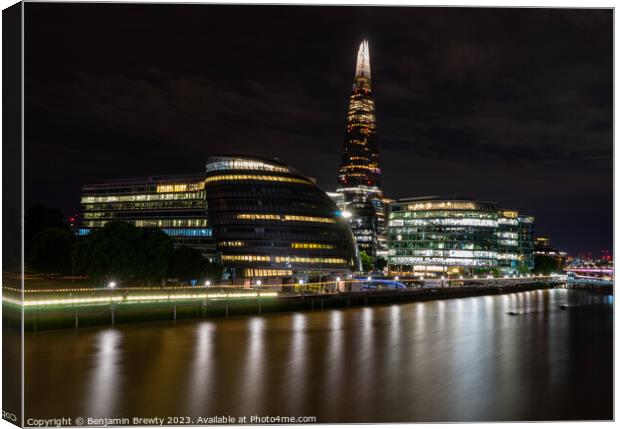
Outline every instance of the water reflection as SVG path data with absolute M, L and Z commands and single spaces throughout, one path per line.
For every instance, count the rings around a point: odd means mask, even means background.
M 99 333 L 95 338 L 95 345 L 96 350 L 93 361 L 93 368 L 86 378 L 88 384 L 85 393 L 86 399 L 85 403 L 87 406 L 85 414 L 94 417 L 105 417 L 113 414 L 118 400 L 119 392 L 118 385 L 123 383 L 119 378 L 120 367 L 119 362 L 121 358 L 119 351 L 120 344 L 122 340 L 122 336 L 120 332 L 114 329 L 108 329 Z
M 303 413 L 304 397 L 304 393 L 306 388 L 305 381 L 307 374 L 307 361 L 309 358 L 307 348 L 307 335 L 305 331 L 306 327 L 307 315 L 302 313 L 297 313 L 292 316 L 292 323 L 288 356 L 285 367 L 286 378 L 284 382 L 285 402 L 288 408 L 294 413 Z
M 243 385 L 240 390 L 243 396 L 241 409 L 249 413 L 258 413 L 262 408 L 264 382 L 264 366 L 265 328 L 265 322 L 264 318 L 254 317 L 248 320 L 248 328 L 249 338 L 245 355 Z
M 324 370 L 323 391 L 325 400 L 323 408 L 326 413 L 332 414 L 337 412 L 336 408 L 338 400 L 342 394 L 344 368 L 345 353 L 343 353 L 344 343 L 344 320 L 343 311 L 339 310 L 334 310 L 329 312 L 329 326 L 327 344 L 327 348 L 323 365 Z
M 612 301 L 609 297 L 562 289 L 503 295 L 370 307 L 171 324 L 161 323 L 27 334 L 25 349 L 27 417 L 46 418 L 64 415 L 103 417 L 128 417 L 153 414 L 202 416 L 215 415 L 316 415 L 319 422 L 387 422 L 414 421 L 610 419 L 612 415 Z
M 194 357 L 191 366 L 191 370 L 188 374 L 187 383 L 189 387 L 186 392 L 186 401 L 189 405 L 190 410 L 202 409 L 209 413 L 209 407 L 214 391 L 216 369 L 214 359 L 214 351 L 215 345 L 214 338 L 216 327 L 214 323 L 208 322 L 204 322 L 196 325 L 194 341 L 196 345 L 194 352 Z

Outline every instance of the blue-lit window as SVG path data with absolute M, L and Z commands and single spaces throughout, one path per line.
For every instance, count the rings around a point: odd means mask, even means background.
M 79 228 L 77 234 L 79 236 L 83 236 L 87 235 L 92 231 L 88 228 Z
M 212 229 L 208 228 L 162 228 L 162 231 L 171 236 L 194 237 L 212 237 Z

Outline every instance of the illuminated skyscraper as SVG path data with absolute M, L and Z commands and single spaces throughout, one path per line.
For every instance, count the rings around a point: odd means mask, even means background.
M 373 256 L 385 251 L 385 219 L 383 196 L 380 184 L 379 156 L 375 140 L 376 129 L 374 100 L 372 94 L 370 60 L 368 41 L 363 41 L 358 50 L 356 70 L 347 116 L 347 123 L 338 181 L 338 192 L 344 194 L 344 207 L 351 215 L 349 219 L 352 230 L 360 249 Z

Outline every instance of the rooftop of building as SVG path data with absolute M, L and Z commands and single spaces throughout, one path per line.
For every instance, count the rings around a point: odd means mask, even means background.
M 395 203 L 417 202 L 436 201 L 454 201 L 475 202 L 480 203 L 497 205 L 497 203 L 491 201 L 477 200 L 473 198 L 469 197 L 450 195 L 434 195 L 430 196 L 410 197 L 396 199 Z
M 187 173 L 185 174 L 163 175 L 155 175 L 139 177 L 120 178 L 112 179 L 104 179 L 98 180 L 90 184 L 83 185 L 83 187 L 112 186 L 110 185 L 127 185 L 151 183 L 183 181 L 197 181 L 204 180 L 204 173 Z
M 267 164 L 287 170 L 286 173 L 296 174 L 310 180 L 316 184 L 316 179 L 307 175 L 293 167 L 285 163 L 278 158 L 262 157 L 264 156 L 241 154 L 218 154 L 208 158 L 207 165 L 219 162 L 230 160 L 247 161 Z
M 234 159 L 256 161 L 268 163 L 284 167 L 291 168 L 291 167 L 283 162 L 278 158 L 267 157 L 255 155 L 242 154 L 236 153 L 227 153 L 225 154 L 219 154 L 211 156 L 207 159 L 207 163 L 208 163 L 224 159 Z

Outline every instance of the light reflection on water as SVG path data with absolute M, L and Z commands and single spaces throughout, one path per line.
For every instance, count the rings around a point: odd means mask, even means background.
M 292 413 L 303 413 L 304 395 L 306 391 L 306 381 L 308 360 L 316 357 L 309 354 L 307 349 L 308 335 L 306 326 L 308 315 L 304 313 L 297 313 L 290 316 L 293 318 L 287 322 L 292 324 L 292 332 L 289 333 L 291 339 L 288 352 L 283 364 L 284 373 L 286 374 L 283 385 L 285 396 L 283 397 L 285 408 L 290 409 Z M 279 387 L 271 386 L 276 389 Z
M 120 373 L 121 369 L 119 363 L 121 356 L 119 352 L 120 344 L 123 339 L 122 333 L 114 329 L 107 329 L 98 333 L 94 338 L 95 344 L 94 360 L 92 368 L 90 372 L 86 377 L 88 387 L 85 391 L 86 400 L 85 403 L 87 407 L 85 414 L 94 417 L 104 417 L 113 413 L 117 405 L 118 396 L 115 391 L 115 387 L 120 381 Z
M 248 322 L 247 326 L 249 337 L 247 348 L 244 359 L 245 360 L 242 380 L 244 385 L 239 387 L 243 398 L 241 402 L 243 408 L 250 412 L 258 412 L 261 408 L 264 397 L 263 390 L 265 384 L 264 363 L 265 358 L 264 354 L 265 342 L 265 318 L 253 317 Z
M 214 324 L 210 322 L 205 322 L 197 325 L 194 329 L 196 349 L 191 364 L 191 370 L 188 375 L 187 380 L 188 388 L 185 393 L 185 400 L 189 405 L 190 409 L 196 409 L 202 407 L 207 407 L 212 397 L 215 393 L 213 389 L 215 383 L 214 346 L 215 345 L 214 336 L 216 328 Z M 208 412 L 208 407 L 204 409 Z
M 612 415 L 612 301 L 607 296 L 563 289 L 372 307 L 283 314 L 238 319 L 128 325 L 106 328 L 27 333 L 25 352 L 27 417 L 37 418 L 62 416 L 127 417 L 150 415 L 188 415 L 193 417 L 219 415 L 316 415 L 319 422 L 343 422 L 584 419 L 609 419 Z

